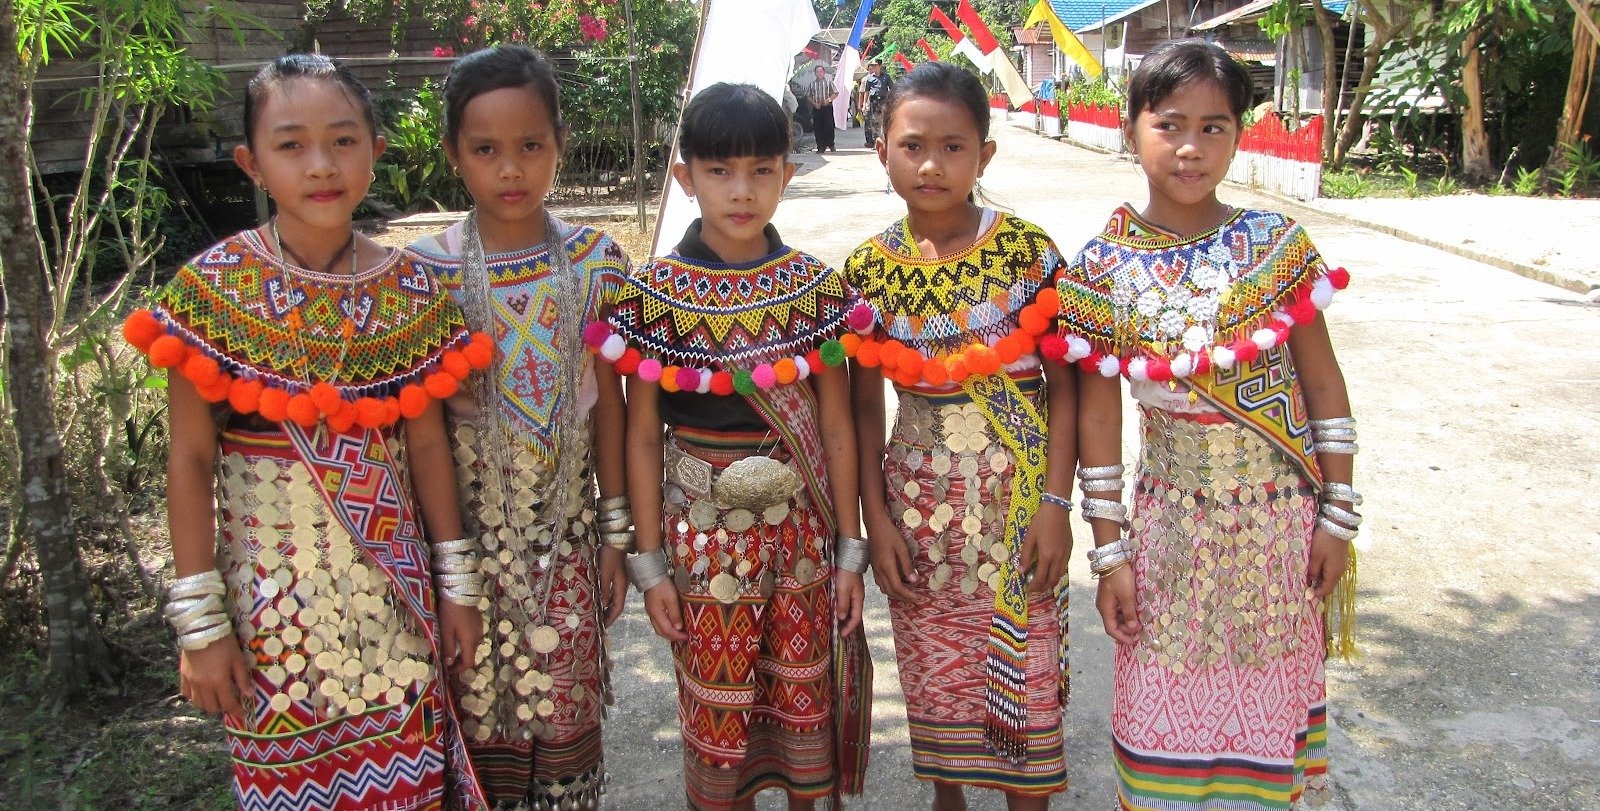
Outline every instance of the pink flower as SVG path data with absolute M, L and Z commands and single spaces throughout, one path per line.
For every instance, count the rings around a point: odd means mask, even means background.
M 477 15 L 468 15 L 463 21 L 464 25 L 468 27 L 476 27 L 479 21 Z
M 442 46 L 435 46 L 432 53 L 435 58 L 446 58 L 455 56 L 455 52 L 453 48 L 440 45 Z
M 585 41 L 600 42 L 606 38 L 608 32 L 605 20 L 588 14 L 583 14 L 579 21 L 581 36 Z

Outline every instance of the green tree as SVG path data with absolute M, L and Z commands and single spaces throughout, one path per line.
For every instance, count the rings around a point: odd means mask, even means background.
M 19 475 L 9 508 L 25 513 L 47 613 L 49 668 L 62 700 L 80 694 L 96 681 L 110 681 L 116 670 L 96 622 L 95 603 L 82 566 L 80 529 L 69 497 L 74 484 L 62 446 L 75 436 L 89 444 L 88 485 L 114 497 L 104 462 L 128 398 L 91 393 L 80 372 L 86 365 L 101 371 L 126 368 L 105 336 L 135 279 L 152 268 L 163 241 L 159 226 L 166 199 L 151 159 L 157 123 L 177 104 L 203 112 L 221 87 L 221 74 L 186 55 L 196 30 L 207 26 L 237 29 L 238 15 L 230 3 L 195 4 L 181 0 L 19 0 L 0 4 L 5 24 L 1 26 L 0 144 L 6 151 L 4 184 L 0 184 L 0 252 L 7 298 L 5 398 L 14 423 L 3 450 Z M 34 96 L 40 69 L 56 57 L 72 57 L 81 69 L 83 114 L 82 171 L 67 194 L 53 194 L 39 176 L 31 144 Z M 154 590 L 130 545 L 133 562 L 150 592 Z M 113 382 L 107 376 L 95 382 L 100 393 Z M 125 506 L 113 498 L 111 511 Z

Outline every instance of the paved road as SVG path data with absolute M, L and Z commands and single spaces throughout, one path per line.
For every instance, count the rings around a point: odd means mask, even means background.
M 1600 430 L 1600 309 L 1565 291 L 1312 212 L 1296 211 L 1330 261 L 1350 267 L 1355 280 L 1329 314 L 1363 432 L 1356 486 L 1367 495 L 1361 564 L 1361 660 L 1331 666 L 1331 738 L 1337 809 L 1593 809 L 1600 805 L 1600 538 Z M 681 808 L 680 753 L 669 649 L 651 633 L 636 596 L 612 635 L 617 699 L 607 735 L 612 808 Z M 1060 144 L 997 122 L 999 152 L 983 183 L 994 201 L 1045 227 L 1069 254 L 1094 234 L 1117 202 L 1141 202 L 1145 186 L 1137 168 L 1124 160 Z M 884 194 L 884 172 L 853 130 L 840 133 L 840 154 L 798 156 L 801 167 L 776 222 L 789 242 L 834 263 L 904 211 L 897 197 Z M 1115 804 L 1108 736 L 1110 643 L 1100 628 L 1082 552 L 1073 560 L 1073 699 L 1067 715 L 1070 788 L 1053 806 L 1070 809 L 1106 809 Z M 910 776 L 909 750 L 884 600 L 870 585 L 867 622 L 877 665 L 873 759 L 867 796 L 851 808 L 927 808 L 932 792 Z M 1223 197 L 1238 205 L 1277 207 L 1275 202 L 1229 187 Z M 1004 808 L 994 792 L 972 792 L 973 809 Z M 759 807 L 783 807 L 769 791 Z M 1125 457 L 1137 448 L 1130 430 Z

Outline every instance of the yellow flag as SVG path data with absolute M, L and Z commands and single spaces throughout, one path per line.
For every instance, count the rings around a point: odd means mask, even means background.
M 1040 22 L 1048 22 L 1055 44 L 1059 50 L 1082 68 L 1088 75 L 1097 77 L 1103 72 L 1103 68 L 1075 35 L 1060 20 L 1047 0 L 1039 0 L 1033 8 L 1024 24 L 1024 28 L 1032 28 Z

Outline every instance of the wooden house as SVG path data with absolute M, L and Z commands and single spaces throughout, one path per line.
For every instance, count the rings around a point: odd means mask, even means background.
M 244 14 L 245 22 L 238 31 L 211 24 L 194 30 L 187 52 L 223 73 L 225 90 L 205 112 L 182 106 L 168 110 L 156 133 L 156 159 L 172 172 L 230 162 L 233 147 L 243 141 L 242 106 L 246 82 L 265 63 L 284 53 L 317 50 L 343 59 L 376 96 L 399 94 L 419 87 L 425 79 L 443 80 L 452 59 L 433 55 L 440 41 L 425 23 L 416 22 L 400 27 L 398 37 L 392 38 L 390 25 L 362 23 L 337 10 L 323 20 L 309 21 L 304 0 L 230 0 L 233 9 Z M 94 66 L 81 60 L 57 59 L 43 69 L 36 83 L 32 142 L 41 175 L 81 171 L 91 116 L 82 104 L 82 91 L 92 85 Z

